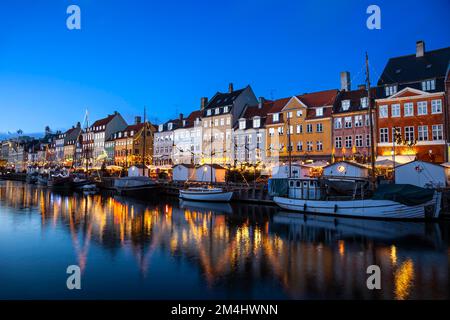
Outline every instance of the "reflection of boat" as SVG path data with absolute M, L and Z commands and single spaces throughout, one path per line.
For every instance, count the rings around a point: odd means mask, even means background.
M 82 189 L 84 186 L 92 184 L 91 183 L 88 179 L 79 177 L 80 176 L 75 176 L 72 181 L 72 187 L 75 189 Z
M 127 196 L 138 197 L 142 198 L 154 195 L 159 192 L 159 187 L 157 183 L 148 177 L 144 176 L 136 176 L 134 177 L 125 177 L 119 178 L 114 181 L 114 187 L 120 195 Z
M 231 200 L 233 192 L 227 192 L 220 188 L 215 188 L 204 186 L 206 187 L 195 187 L 189 188 L 185 190 L 180 190 L 180 199 L 199 201 L 220 202 L 227 202 Z
M 337 232 L 341 238 L 356 236 L 362 236 L 373 239 L 387 240 L 396 239 L 409 236 L 425 236 L 427 231 L 426 224 L 422 222 L 400 221 L 373 220 L 363 219 L 358 219 L 343 217 L 335 217 L 320 215 L 310 215 L 287 212 L 279 212 L 272 217 L 275 224 L 286 224 L 295 228 L 298 232 L 303 233 L 309 228 L 312 230 L 319 229 Z
M 67 175 L 58 174 L 56 175 L 52 175 L 48 181 L 48 186 L 52 188 L 59 189 L 69 190 L 72 186 L 72 181 L 71 177 Z
M 79 187 L 79 191 L 80 189 L 85 195 L 96 194 L 98 191 L 98 189 L 96 185 L 94 184 L 86 184 L 84 185 Z
M 233 212 L 231 205 L 227 203 L 213 202 L 202 202 L 194 201 L 182 200 L 181 198 L 180 203 L 180 207 L 183 209 L 193 210 L 203 212 L 210 212 L 232 214 Z
M 390 219 L 418 219 L 435 218 L 439 217 L 441 198 L 441 193 L 433 190 L 418 187 L 410 185 L 380 185 L 375 193 L 371 198 L 357 197 L 358 186 L 355 187 L 355 196 L 349 199 L 338 200 L 337 198 L 329 198 L 321 186 L 317 179 L 300 179 L 295 178 L 287 180 L 287 192 L 282 196 L 275 196 L 273 201 L 282 208 L 287 210 L 318 214 L 326 214 L 336 216 L 345 216 L 365 218 Z

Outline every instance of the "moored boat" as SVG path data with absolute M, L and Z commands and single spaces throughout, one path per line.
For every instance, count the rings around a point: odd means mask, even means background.
M 199 201 L 214 202 L 229 202 L 233 196 L 233 192 L 224 191 L 222 188 L 203 186 L 205 187 L 192 187 L 184 190 L 180 190 L 180 199 Z
M 371 197 L 365 198 L 363 192 L 358 198 L 357 194 L 350 198 L 338 198 L 328 195 L 317 179 L 295 179 L 288 179 L 287 193 L 273 197 L 274 202 L 283 209 L 305 213 L 366 218 L 381 219 L 427 219 L 438 218 L 441 206 L 441 192 L 435 190 L 422 188 L 411 185 L 403 185 L 389 184 L 380 186 Z
M 62 189 L 67 190 L 71 189 L 72 185 L 72 179 L 69 175 L 57 174 L 55 175 L 51 175 L 47 183 L 48 187 L 50 187 L 56 189 Z
M 145 198 L 149 196 L 156 195 L 159 191 L 159 185 L 148 177 L 144 176 L 137 176 L 133 177 L 125 177 L 119 178 L 114 181 L 114 187 L 119 194 L 123 196 L 128 196 L 141 198 Z

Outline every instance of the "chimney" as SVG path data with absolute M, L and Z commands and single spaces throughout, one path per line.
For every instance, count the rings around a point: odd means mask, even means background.
M 76 127 L 79 128 L 81 128 L 81 123 L 79 122 L 78 121 Z
M 228 92 L 231 93 L 234 91 L 233 88 L 233 83 L 229 83 L 229 85 Z
M 135 116 L 135 124 L 141 124 L 141 116 Z
M 114 111 L 114 115 L 117 115 L 119 113 L 116 111 Z
M 365 84 L 362 84 L 358 85 L 358 90 L 366 90 L 366 85 Z
M 205 110 L 204 109 L 208 103 L 208 98 L 206 97 L 202 97 L 201 100 L 201 110 Z
M 183 120 L 183 115 L 181 112 L 179 115 L 180 122 L 184 121 Z
M 340 73 L 341 89 L 343 91 L 350 91 L 351 87 L 350 78 L 350 74 L 348 71 L 344 71 Z
M 425 53 L 425 45 L 424 41 L 421 40 L 416 42 L 416 58 L 423 57 Z
M 260 109 L 262 108 L 265 101 L 265 98 L 263 97 L 259 97 L 258 100 L 258 108 Z

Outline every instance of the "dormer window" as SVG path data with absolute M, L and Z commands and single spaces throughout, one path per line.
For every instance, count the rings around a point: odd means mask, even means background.
M 389 85 L 385 87 L 385 94 L 386 96 L 390 96 L 396 93 L 397 93 L 397 85 Z
M 134 136 L 134 132 L 133 129 L 130 133 L 131 136 Z
M 323 116 L 323 107 L 319 107 L 321 108 L 316 108 L 316 116 Z
M 173 126 L 173 124 L 172 123 L 168 123 L 168 130 L 172 130 Z
M 279 120 L 279 115 L 280 114 L 276 113 L 274 114 L 273 115 L 273 122 L 278 122 Z
M 226 106 L 223 108 L 223 112 L 226 113 L 228 112 L 228 106 Z
M 186 124 L 186 120 L 183 120 L 182 122 L 183 128 Z
M 243 119 L 239 121 L 239 129 L 243 130 L 244 129 L 246 128 L 246 121 L 247 120 Z
M 219 108 L 215 108 L 215 114 L 218 115 L 219 113 Z
M 366 97 L 364 97 L 360 99 L 361 107 L 362 108 L 367 108 L 368 106 L 368 98 Z
M 345 111 L 349 110 L 350 106 L 350 100 L 343 100 L 341 103 L 342 110 Z
M 211 114 L 211 109 L 208 109 L 207 112 L 207 116 L 210 116 Z
M 428 80 L 422 81 L 422 90 L 424 91 L 428 91 L 435 90 L 435 79 L 430 79 Z
M 255 128 L 259 128 L 260 126 L 260 118 L 254 118 L 253 121 L 253 127 Z
M 120 131 L 118 134 L 119 139 L 120 138 L 122 137 L 122 133 Z
M 163 126 L 164 125 L 160 124 L 158 130 L 160 132 L 164 131 L 163 130 Z

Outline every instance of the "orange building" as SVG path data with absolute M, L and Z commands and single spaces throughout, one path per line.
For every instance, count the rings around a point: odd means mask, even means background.
M 338 94 L 338 90 L 328 90 L 295 96 L 289 99 L 281 99 L 274 102 L 274 106 L 269 111 L 266 124 L 266 142 L 267 158 L 275 165 L 289 160 L 289 149 L 291 152 L 291 157 L 292 161 L 308 161 L 321 160 L 330 161 L 332 153 L 332 121 L 331 116 L 334 103 Z

